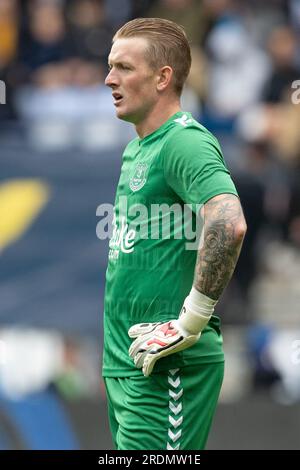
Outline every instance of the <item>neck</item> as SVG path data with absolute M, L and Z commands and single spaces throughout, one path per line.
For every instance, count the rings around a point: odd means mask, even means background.
M 139 137 L 143 138 L 152 133 L 157 129 L 163 125 L 170 117 L 176 113 L 181 110 L 179 100 L 172 103 L 167 106 L 163 106 L 155 107 L 143 121 L 135 125 L 136 131 Z

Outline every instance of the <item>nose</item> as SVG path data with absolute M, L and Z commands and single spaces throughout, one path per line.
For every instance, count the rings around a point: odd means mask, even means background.
M 117 79 L 115 74 L 113 70 L 114 69 L 111 69 L 105 79 L 105 85 L 110 87 L 114 87 L 112 86 L 117 85 Z

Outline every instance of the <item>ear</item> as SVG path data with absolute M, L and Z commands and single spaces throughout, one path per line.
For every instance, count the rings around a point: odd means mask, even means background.
M 169 85 L 172 79 L 173 75 L 173 69 L 169 66 L 164 66 L 159 70 L 157 82 L 157 90 L 160 91 L 164 91 Z

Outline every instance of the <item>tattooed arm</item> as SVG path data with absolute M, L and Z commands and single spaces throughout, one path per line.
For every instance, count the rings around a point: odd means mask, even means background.
M 246 224 L 240 202 L 238 198 L 231 194 L 221 194 L 210 199 L 204 206 L 204 225 L 201 244 L 198 253 L 193 284 L 196 290 L 212 299 L 218 300 L 233 274 L 240 252 L 242 244 L 246 231 Z

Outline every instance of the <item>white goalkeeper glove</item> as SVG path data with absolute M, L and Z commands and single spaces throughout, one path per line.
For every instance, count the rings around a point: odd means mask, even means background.
M 128 331 L 130 338 L 136 338 L 129 348 L 129 355 L 134 361 L 137 368 L 142 368 L 144 376 L 150 375 L 157 360 L 161 358 L 178 352 L 190 347 L 196 343 L 200 337 L 202 331 L 207 324 L 214 310 L 216 301 L 202 294 L 193 287 L 190 293 L 185 300 L 178 320 L 174 319 L 167 322 L 149 323 L 142 323 L 134 325 Z

